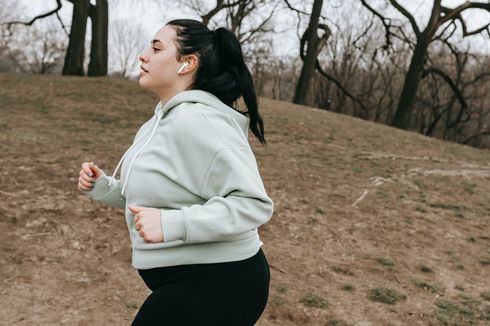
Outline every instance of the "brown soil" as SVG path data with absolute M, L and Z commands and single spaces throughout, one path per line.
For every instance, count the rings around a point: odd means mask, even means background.
M 250 139 L 267 191 L 276 204 L 273 219 L 259 229 L 264 249 L 270 263 L 272 276 L 268 305 L 258 325 L 457 325 L 490 323 L 490 152 L 435 139 L 346 116 L 261 98 L 260 104 L 266 127 L 267 147 L 260 146 L 250 131 Z M 149 291 L 130 263 L 130 245 L 122 211 L 93 202 L 77 190 L 78 171 L 82 161 L 93 160 L 110 174 L 141 124 L 152 115 L 157 99 L 133 82 L 101 78 L 19 75 L 0 75 L 0 167 L 0 226 L 2 230 L 0 265 L 1 289 L 0 325 L 129 325 Z

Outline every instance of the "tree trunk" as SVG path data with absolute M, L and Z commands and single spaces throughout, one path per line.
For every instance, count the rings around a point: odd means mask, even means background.
M 65 58 L 65 60 L 62 75 L 75 75 L 84 76 L 84 69 L 83 65 L 84 61 L 85 48 L 84 44 L 85 40 L 87 19 L 89 14 L 90 4 L 90 0 L 73 0 L 73 6 L 72 25 L 70 31 L 69 43 Z
M 107 47 L 108 39 L 108 0 L 96 0 L 96 6 L 91 6 L 90 11 L 90 16 L 92 24 L 92 32 L 91 47 L 90 60 L 88 68 L 88 76 L 103 76 L 107 75 L 108 66 L 108 45 Z
M 391 126 L 394 126 L 403 129 L 408 129 L 410 122 L 410 118 L 412 111 L 414 101 L 420 81 L 428 49 L 429 40 L 426 35 L 422 34 L 417 40 L 417 42 L 407 74 L 406 74 L 404 83 L 397 109 Z
M 323 0 L 314 0 L 310 21 L 306 32 L 307 48 L 305 59 L 302 68 L 301 73 L 296 86 L 295 94 L 293 99 L 293 103 L 298 104 L 306 104 L 306 97 L 313 74 L 315 70 L 315 64 L 317 55 L 318 31 L 319 18 L 320 16 L 323 3 Z M 301 47 L 299 51 L 302 51 Z

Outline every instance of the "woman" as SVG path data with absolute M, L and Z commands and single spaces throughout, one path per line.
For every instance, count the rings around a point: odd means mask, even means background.
M 142 87 L 156 93 L 160 99 L 152 118 L 139 129 L 131 146 L 118 164 L 112 177 L 107 175 L 93 162 L 82 162 L 78 187 L 92 198 L 100 202 L 125 209 L 125 215 L 132 246 L 132 263 L 152 292 L 140 308 L 132 325 L 252 325 L 260 318 L 268 299 L 270 275 L 267 261 L 262 250 L 257 228 L 272 217 L 274 206 L 264 187 L 247 137 L 249 127 L 262 144 L 266 144 L 262 119 L 257 107 L 257 100 L 250 72 L 245 65 L 240 45 L 233 33 L 223 27 L 212 31 L 200 22 L 192 20 L 173 20 L 158 31 L 147 49 L 140 55 L 141 69 L 139 82 Z M 241 95 L 249 112 L 239 112 L 232 106 Z M 115 179 L 121 165 L 121 179 Z

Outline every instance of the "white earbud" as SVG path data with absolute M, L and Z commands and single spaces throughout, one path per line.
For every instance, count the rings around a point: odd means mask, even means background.
M 188 64 L 186 63 L 182 65 L 178 71 L 178 74 L 180 74 L 183 70 L 184 69 L 188 67 Z

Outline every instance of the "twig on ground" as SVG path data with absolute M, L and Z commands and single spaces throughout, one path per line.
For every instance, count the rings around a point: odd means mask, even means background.
M 356 207 L 356 206 L 359 202 L 363 200 L 368 193 L 368 190 L 364 190 L 363 194 L 352 204 L 352 207 Z

